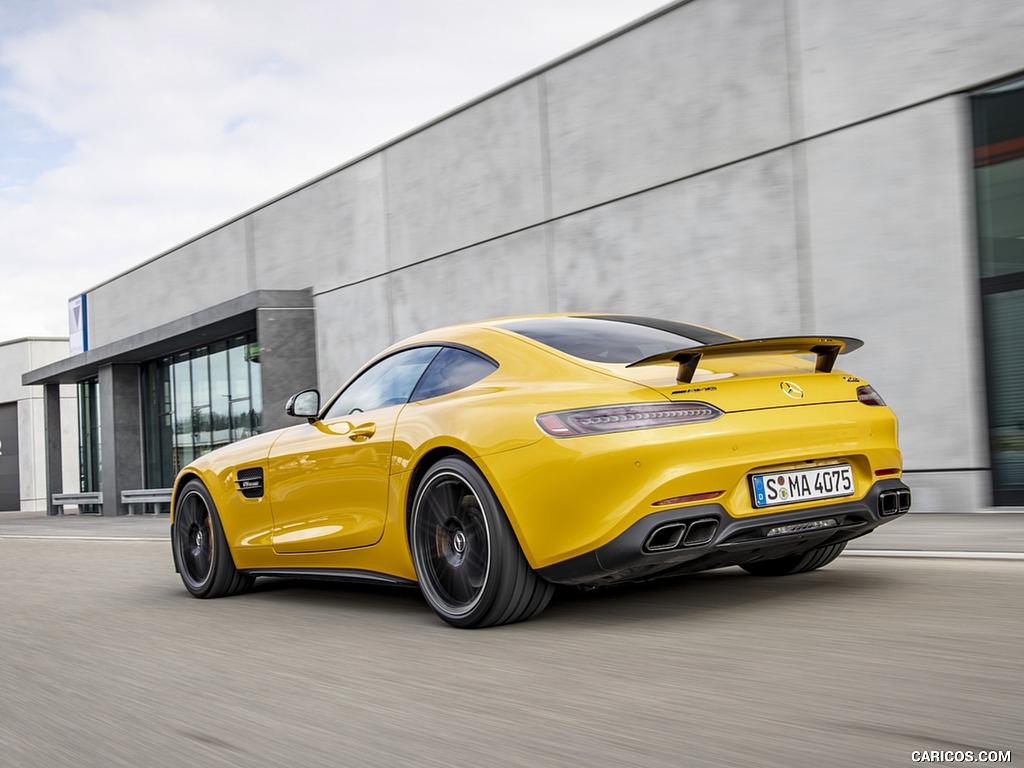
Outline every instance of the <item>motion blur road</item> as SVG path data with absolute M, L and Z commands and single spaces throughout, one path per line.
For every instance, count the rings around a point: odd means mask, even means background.
M 61 539 L 32 527 L 0 530 L 0 765 L 14 767 L 371 766 L 910 766 L 915 750 L 1012 750 L 1017 762 L 1024 760 L 1024 560 L 845 556 L 821 571 L 789 578 L 757 580 L 734 568 L 672 580 L 583 593 L 566 591 L 535 621 L 480 632 L 449 629 L 430 612 L 416 590 L 263 580 L 252 595 L 209 601 L 192 599 L 172 570 L 165 517 L 136 525 L 67 521 Z

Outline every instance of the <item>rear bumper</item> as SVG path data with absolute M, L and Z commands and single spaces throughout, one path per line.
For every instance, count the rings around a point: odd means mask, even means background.
M 720 504 L 708 504 L 656 513 L 644 517 L 616 538 L 595 550 L 540 569 L 539 573 L 550 581 L 563 584 L 600 585 L 692 572 L 803 553 L 816 548 L 857 538 L 904 514 L 910 507 L 910 489 L 899 479 L 877 481 L 863 499 L 807 509 L 741 518 L 731 517 Z M 791 532 L 772 530 L 792 525 Z

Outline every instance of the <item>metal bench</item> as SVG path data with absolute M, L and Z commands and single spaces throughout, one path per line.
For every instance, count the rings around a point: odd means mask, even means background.
M 78 492 L 76 493 L 67 493 L 53 494 L 51 497 L 51 504 L 56 507 L 60 508 L 60 514 L 64 514 L 64 507 L 69 506 L 74 506 L 79 507 L 79 514 L 102 514 L 102 510 L 98 509 L 93 511 L 86 511 L 81 508 L 87 506 L 101 507 L 103 502 L 103 496 L 102 492 Z
M 123 490 L 120 495 L 121 503 L 128 505 L 130 515 L 135 513 L 135 505 L 143 505 L 143 514 L 148 514 L 145 509 L 149 505 L 157 505 L 152 514 L 160 514 L 163 510 L 158 505 L 168 504 L 168 512 L 173 489 L 169 488 L 154 489 Z

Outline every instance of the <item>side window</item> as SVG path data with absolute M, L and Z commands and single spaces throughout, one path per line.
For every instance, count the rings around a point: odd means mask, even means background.
M 416 387 L 411 399 L 415 401 L 436 397 L 453 392 L 468 386 L 482 379 L 497 369 L 497 365 L 489 360 L 465 350 L 445 346 L 438 354 Z
M 438 353 L 440 347 L 419 347 L 400 351 L 378 362 L 364 372 L 349 385 L 331 405 L 325 417 L 326 420 L 346 417 L 351 414 L 406 403 L 427 367 Z

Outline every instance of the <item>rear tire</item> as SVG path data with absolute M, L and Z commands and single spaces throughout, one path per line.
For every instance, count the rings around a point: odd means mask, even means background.
M 251 588 L 255 580 L 252 576 L 237 572 L 212 498 L 204 484 L 196 478 L 184 485 L 176 500 L 172 538 L 172 549 L 175 565 L 187 590 L 194 596 L 200 598 L 213 598 L 241 593 Z
M 528 564 L 504 511 L 483 475 L 470 461 L 453 456 L 441 460 L 429 468 L 416 489 L 410 517 L 410 546 L 417 576 L 424 598 L 442 620 L 457 628 L 479 628 L 526 620 L 536 615 L 549 603 L 555 586 L 540 577 Z
M 744 564 L 739 566 L 751 574 L 758 576 L 784 576 L 811 571 L 825 566 L 837 558 L 844 550 L 847 542 L 845 541 L 811 550 L 806 553 L 769 560 L 758 561 Z

